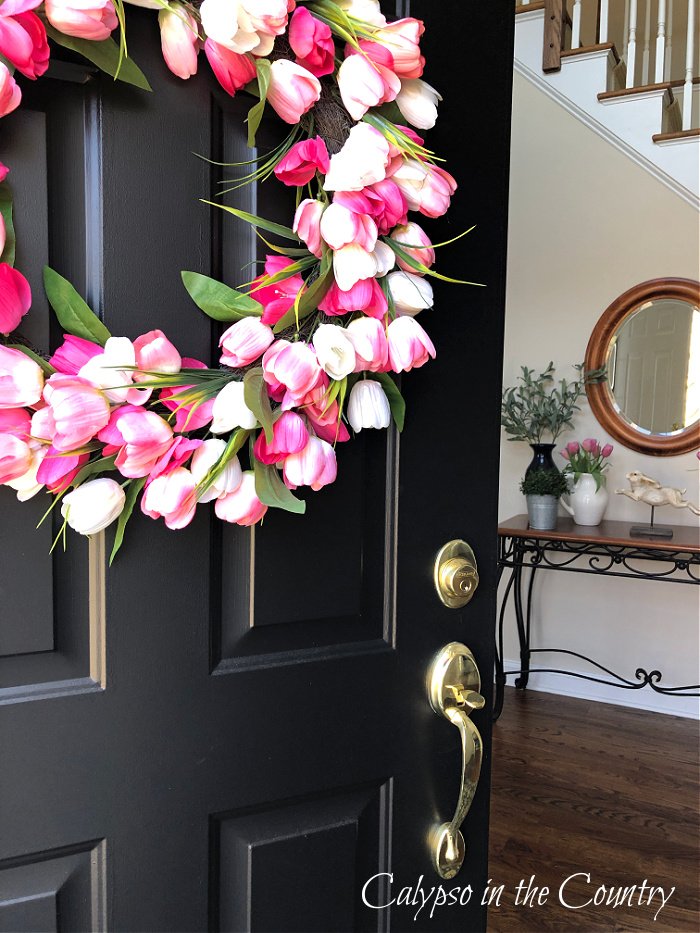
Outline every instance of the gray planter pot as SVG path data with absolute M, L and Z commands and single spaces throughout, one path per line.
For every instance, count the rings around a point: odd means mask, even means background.
M 548 495 L 526 495 L 529 523 L 530 527 L 537 530 L 552 530 L 556 528 L 557 519 L 558 501 L 557 497 Z

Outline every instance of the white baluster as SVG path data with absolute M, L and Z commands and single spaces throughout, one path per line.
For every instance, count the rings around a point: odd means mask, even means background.
M 685 79 L 683 97 L 683 106 L 682 129 L 691 129 L 693 86 L 693 72 L 694 50 L 695 24 L 695 0 L 688 0 L 687 35 L 685 73 Z
M 630 0 L 629 9 L 629 26 L 627 46 L 627 65 L 626 88 L 634 87 L 635 83 L 636 47 L 637 20 L 638 8 L 637 0 Z
M 609 0 L 600 0 L 599 43 L 606 43 L 608 40 L 608 35 L 609 31 L 608 27 L 609 23 Z
M 572 49 L 578 49 L 581 45 L 581 0 L 574 0 L 572 15 L 572 36 L 571 45 Z
M 673 0 L 669 0 L 668 5 L 668 11 L 666 37 L 665 52 L 664 77 L 664 81 L 671 81 L 672 57 L 673 35 Z
M 654 77 L 655 83 L 661 83 L 664 79 L 664 64 L 665 48 L 666 26 L 666 0 L 658 0 L 657 33 L 655 55 L 655 73 Z
M 644 42 L 642 60 L 642 67 L 641 84 L 646 86 L 649 82 L 650 60 L 651 15 L 651 0 L 645 0 L 645 15 Z

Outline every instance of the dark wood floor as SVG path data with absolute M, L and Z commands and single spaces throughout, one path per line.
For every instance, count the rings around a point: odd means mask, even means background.
M 495 884 L 505 884 L 500 908 L 489 909 L 490 933 L 545 931 L 700 931 L 699 871 L 699 754 L 697 721 L 535 692 L 524 693 L 508 688 L 503 716 L 494 726 L 493 781 L 491 816 L 490 876 Z M 559 887 L 570 875 L 590 872 L 590 885 L 580 876 L 567 884 L 563 897 L 571 906 L 591 899 L 600 885 L 619 888 L 646 883 L 669 892 L 675 884 L 676 889 L 654 922 L 660 896 L 644 906 L 591 906 L 569 910 L 559 903 Z M 519 881 L 533 875 L 537 886 L 549 885 L 550 893 L 544 906 L 514 906 L 514 892 Z M 638 905 L 639 887 L 633 901 Z

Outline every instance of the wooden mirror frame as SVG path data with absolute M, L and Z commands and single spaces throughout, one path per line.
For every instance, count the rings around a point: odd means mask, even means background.
M 606 365 L 609 345 L 613 336 L 623 322 L 639 309 L 640 305 L 653 299 L 676 299 L 700 306 L 700 282 L 682 278 L 658 278 L 635 285 L 612 302 L 599 319 L 593 330 L 586 350 L 585 371 L 599 369 Z M 668 436 L 643 433 L 621 417 L 615 409 L 612 394 L 607 382 L 586 385 L 586 390 L 591 410 L 603 429 L 613 438 L 627 448 L 654 456 L 677 456 L 700 448 L 700 422 L 696 422 L 677 433 Z

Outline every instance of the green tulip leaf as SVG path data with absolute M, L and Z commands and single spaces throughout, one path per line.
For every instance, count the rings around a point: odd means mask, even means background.
M 0 261 L 8 264 L 14 267 L 15 257 L 15 249 L 16 241 L 13 220 L 13 204 L 12 193 L 9 185 L 6 181 L 0 184 L 0 214 L 4 222 L 6 235 L 4 248 L 0 257 Z
M 276 467 L 272 465 L 266 465 L 255 459 L 254 468 L 256 494 L 262 503 L 268 506 L 282 509 L 297 514 L 304 514 L 306 510 L 306 503 L 296 498 L 283 482 Z
M 130 481 L 126 488 L 124 508 L 118 518 L 113 546 L 108 564 L 111 566 L 123 542 L 124 534 L 126 526 L 132 514 L 139 494 L 143 488 L 146 482 L 146 477 Z
M 247 117 L 248 127 L 248 135 L 247 144 L 249 148 L 254 148 L 256 143 L 256 135 L 262 119 L 264 111 L 270 82 L 271 68 L 269 60 L 265 58 L 256 58 L 255 62 L 256 66 L 259 100 L 250 110 Z
M 376 373 L 366 372 L 367 377 L 375 380 L 379 382 L 384 390 L 388 400 L 392 416 L 400 433 L 403 429 L 405 420 L 406 405 L 402 395 L 394 381 L 388 373 Z
M 60 324 L 67 333 L 99 344 L 103 346 L 112 334 L 89 307 L 70 282 L 48 266 L 45 265 L 43 275 L 46 294 Z
M 246 373 L 243 381 L 244 389 L 244 402 L 255 416 L 262 427 L 267 442 L 271 444 L 273 437 L 273 427 L 274 421 L 269 398 L 262 368 L 256 367 Z
M 182 271 L 181 276 L 186 289 L 197 306 L 210 317 L 215 320 L 228 323 L 237 321 L 247 316 L 261 316 L 264 308 L 258 301 L 214 279 L 196 272 L 188 271 Z
M 127 83 L 147 91 L 151 91 L 150 85 L 146 77 L 133 60 L 122 55 L 119 46 L 111 37 L 100 41 L 96 41 L 65 35 L 46 22 L 47 36 L 57 44 L 81 55 L 101 70 L 117 80 Z

